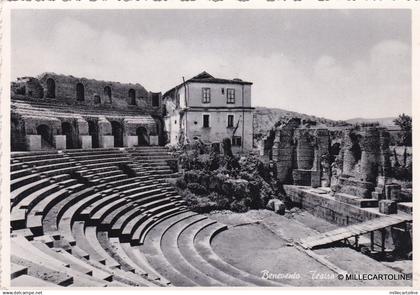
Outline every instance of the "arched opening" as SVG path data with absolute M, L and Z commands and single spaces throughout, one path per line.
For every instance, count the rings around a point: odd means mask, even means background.
M 94 96 L 94 104 L 101 104 L 101 99 L 100 95 L 96 94 Z
M 77 83 L 76 88 L 76 95 L 77 101 L 84 101 L 85 99 L 84 89 L 84 85 L 81 83 Z
M 150 141 L 149 140 L 149 136 L 146 128 L 144 127 L 138 127 L 136 130 L 136 134 L 138 137 L 138 145 L 140 146 L 149 145 Z
M 11 118 L 11 147 L 12 151 L 23 150 L 25 150 L 26 145 L 25 144 L 25 131 L 23 130 L 23 126 L 24 122 L 19 120 L 18 118 L 14 117 L 15 118 Z
M 37 134 L 40 135 L 41 135 L 41 148 L 52 148 L 52 137 L 51 132 L 49 126 L 45 125 L 46 124 L 42 124 L 37 127 Z
M 132 105 L 136 105 L 136 93 L 134 89 L 129 89 L 128 93 L 129 99 L 129 104 Z
M 111 121 L 112 130 L 112 134 L 114 137 L 114 146 L 117 147 L 123 147 L 123 127 L 120 123 L 115 121 Z
M 112 103 L 112 94 L 111 87 L 109 86 L 105 86 L 104 89 L 104 93 L 105 97 L 107 97 L 108 98 L 110 103 Z
M 48 78 L 46 82 L 47 86 L 47 89 L 46 98 L 55 98 L 56 94 L 55 95 L 56 89 L 55 82 L 52 78 Z
M 62 125 L 62 134 L 66 136 L 66 148 L 69 149 L 75 148 L 74 144 L 73 135 L 73 128 L 71 124 L 67 122 L 63 122 Z
M 98 126 L 95 122 L 91 121 L 88 121 L 88 132 L 91 137 L 92 135 L 92 148 L 99 148 L 99 133 Z
M 341 143 L 337 142 L 335 143 L 331 146 L 330 153 L 333 156 L 338 156 L 340 152 L 340 144 Z

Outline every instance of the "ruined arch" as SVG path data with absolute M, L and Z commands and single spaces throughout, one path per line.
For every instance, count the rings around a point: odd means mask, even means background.
M 40 124 L 42 125 L 37 126 L 37 134 L 40 135 L 41 135 L 41 148 L 48 148 L 52 147 L 52 134 L 51 130 L 49 126 L 44 124 Z
M 91 137 L 92 135 L 92 148 L 99 148 L 99 130 L 98 125 L 96 122 L 92 121 L 87 121 L 88 123 L 88 132 Z
M 136 105 L 136 92 L 135 90 L 131 88 L 128 92 L 129 102 L 130 105 Z
M 140 146 L 149 145 L 150 143 L 149 135 L 147 129 L 144 127 L 138 127 L 136 130 L 136 134 L 138 137 L 138 145 Z
M 105 86 L 104 89 L 104 93 L 105 97 L 107 97 L 108 98 L 110 103 L 112 103 L 112 90 L 110 86 Z
M 120 123 L 116 121 L 111 121 L 112 133 L 112 134 L 114 137 L 114 147 L 123 147 L 123 125 Z
M 47 89 L 46 98 L 55 98 L 56 96 L 56 85 L 54 79 L 50 78 L 49 77 L 46 81 Z
M 76 84 L 76 97 L 77 101 L 84 101 L 85 99 L 85 92 L 84 85 L 80 82 Z
M 63 122 L 62 125 L 62 134 L 66 136 L 66 149 L 70 149 L 75 148 L 74 135 L 74 129 L 70 123 L 68 122 Z

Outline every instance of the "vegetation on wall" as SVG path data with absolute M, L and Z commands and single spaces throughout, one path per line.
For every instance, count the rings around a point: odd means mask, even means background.
M 264 208 L 269 200 L 279 195 L 279 186 L 276 180 L 276 173 L 275 166 L 271 166 L 260 161 L 257 156 L 250 155 L 245 157 L 239 158 L 231 153 L 230 139 L 223 139 L 223 155 L 219 154 L 216 149 L 204 144 L 197 142 L 190 148 L 184 148 L 180 153 L 180 164 L 185 171 L 184 175 L 177 179 L 174 183 L 180 195 L 184 197 L 190 209 L 200 213 L 209 212 L 213 210 L 231 210 L 237 212 L 245 212 L 251 209 L 257 209 Z
M 400 138 L 399 139 L 398 145 L 407 146 L 412 146 L 412 118 L 409 116 L 403 113 L 404 114 L 399 115 L 399 117 L 394 120 L 395 125 L 399 126 L 402 132 Z

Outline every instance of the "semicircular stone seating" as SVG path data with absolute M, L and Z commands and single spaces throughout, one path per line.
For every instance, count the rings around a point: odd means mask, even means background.
M 13 152 L 11 156 L 11 282 L 12 286 L 46 287 L 51 286 L 92 286 L 96 287 L 119 286 L 279 286 L 279 284 L 256 277 L 227 263 L 215 254 L 211 247 L 211 240 L 218 232 L 226 230 L 226 226 L 187 209 L 182 199 L 165 179 L 178 176 L 173 173 L 167 161 L 173 157 L 165 147 L 149 147 L 31 152 Z

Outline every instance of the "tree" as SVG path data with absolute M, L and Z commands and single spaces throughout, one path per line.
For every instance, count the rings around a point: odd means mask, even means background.
M 393 121 L 395 125 L 399 126 L 402 132 L 403 132 L 402 139 L 402 144 L 405 146 L 411 146 L 412 144 L 412 118 L 409 116 L 403 113 L 397 118 Z

